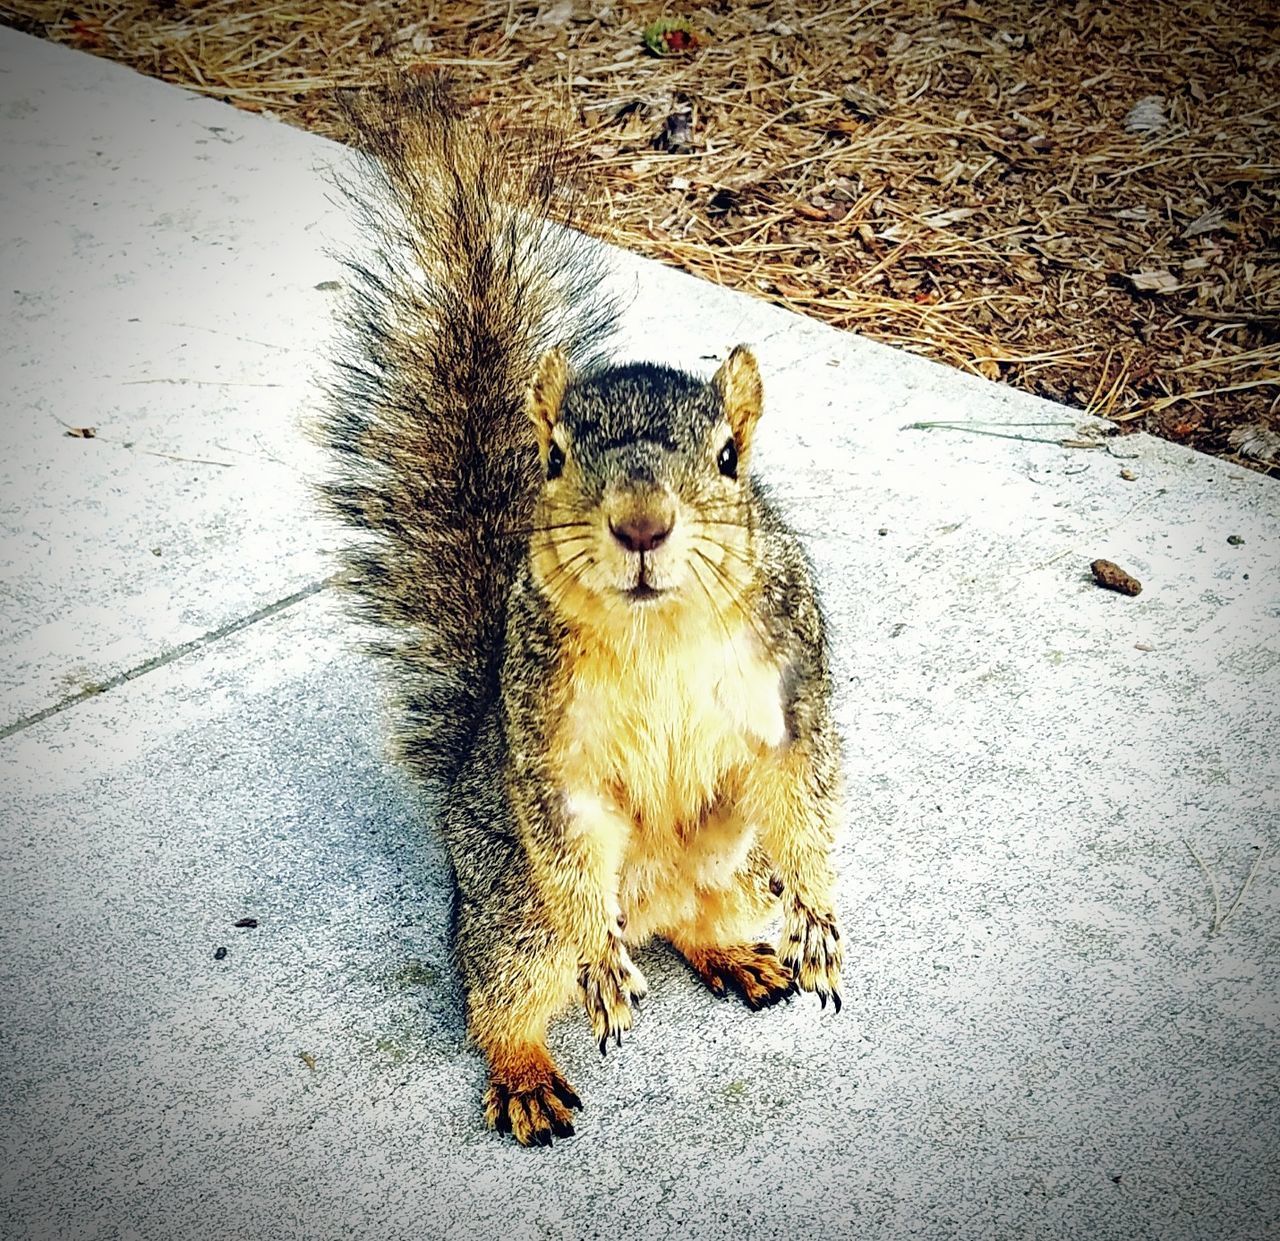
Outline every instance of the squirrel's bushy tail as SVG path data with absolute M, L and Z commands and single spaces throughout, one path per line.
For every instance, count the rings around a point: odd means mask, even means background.
M 363 234 L 361 253 L 347 261 L 349 291 L 339 354 L 319 435 L 333 458 L 333 473 L 322 489 L 330 510 L 361 533 L 345 554 L 347 583 L 383 636 L 375 648 L 393 662 L 401 703 L 400 750 L 420 774 L 452 778 L 497 687 L 506 599 L 513 571 L 525 547 L 540 472 L 535 437 L 523 403 L 537 360 L 549 347 L 562 346 L 578 368 L 589 367 L 614 325 L 617 306 L 601 290 L 604 271 L 592 243 L 552 222 L 571 219 L 575 202 L 565 179 L 563 150 L 552 136 L 495 136 L 466 118 L 447 81 L 428 80 L 346 100 L 360 155 L 359 172 L 341 185 Z

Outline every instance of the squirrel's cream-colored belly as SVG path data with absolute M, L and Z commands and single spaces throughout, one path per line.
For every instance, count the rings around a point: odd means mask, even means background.
M 622 660 L 611 650 L 586 651 L 574 663 L 569 698 L 555 748 L 570 815 L 617 869 L 619 910 L 626 918 L 626 938 L 634 942 L 694 919 L 701 893 L 731 886 L 747 861 L 757 830 L 737 812 L 738 793 L 748 769 L 778 749 L 787 736 L 777 666 L 762 656 L 753 635 L 742 631 L 731 641 L 712 630 L 638 648 L 630 660 Z

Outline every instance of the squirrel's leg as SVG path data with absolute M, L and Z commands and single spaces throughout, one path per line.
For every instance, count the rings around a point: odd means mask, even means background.
M 545 1046 L 548 1021 L 571 1003 L 577 987 L 577 955 L 549 928 L 531 903 L 517 900 L 510 905 L 460 903 L 456 933 L 456 953 L 466 994 L 469 1033 L 489 1060 L 489 1083 L 485 1097 L 485 1114 L 490 1127 L 512 1134 L 523 1145 L 550 1145 L 552 1138 L 573 1135 L 571 1109 L 582 1106 L 576 1093 L 560 1073 Z
M 633 1025 L 632 1004 L 647 995 L 647 984 L 624 947 L 618 895 L 618 877 L 622 856 L 631 828 L 630 821 L 605 799 L 594 794 L 572 793 L 562 799 L 564 818 L 554 838 L 548 837 L 546 823 L 532 823 L 525 837 L 542 897 L 564 939 L 577 948 L 579 964 L 578 985 L 594 1036 L 603 1054 L 610 1037 L 621 1047 L 622 1033 Z
M 791 971 L 779 960 L 772 945 L 757 938 L 768 919 L 777 911 L 777 900 L 771 885 L 771 864 L 762 849 L 753 849 L 746 866 L 728 887 L 703 889 L 695 918 L 666 932 L 666 936 L 715 995 L 725 995 L 729 989 L 736 991 L 753 1010 L 767 1007 L 790 995 L 795 990 Z
M 829 996 L 839 1012 L 842 950 L 834 903 L 834 874 L 830 855 L 840 811 L 838 757 L 832 738 L 823 735 L 799 739 L 752 766 L 740 810 L 759 826 L 760 839 L 771 858 L 784 913 L 780 957 L 792 972 L 798 989 L 816 992 L 824 1007 Z

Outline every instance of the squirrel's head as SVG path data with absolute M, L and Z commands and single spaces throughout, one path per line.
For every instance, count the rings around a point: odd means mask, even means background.
M 753 586 L 749 491 L 746 467 L 762 402 L 762 387 L 754 355 L 739 345 L 709 382 L 664 366 L 637 364 L 609 367 L 574 378 L 562 351 L 552 350 L 540 360 L 526 403 L 537 436 L 544 481 L 535 513 L 530 548 L 534 578 L 557 611 L 568 618 L 596 626 L 709 610 L 723 617 L 741 607 L 744 596 Z

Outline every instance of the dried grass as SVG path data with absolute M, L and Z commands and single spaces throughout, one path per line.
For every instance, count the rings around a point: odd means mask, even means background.
M 1212 2 L 1027 5 L 1006 0 L 868 0 L 842 7 L 805 3 L 724 4 L 680 11 L 705 38 L 691 55 L 657 59 L 642 46 L 642 29 L 665 10 L 633 3 L 361 3 L 349 0 L 244 5 L 218 0 L 87 3 L 0 3 L 0 19 L 246 108 L 342 139 L 333 88 L 380 81 L 390 67 L 455 70 L 500 125 L 565 122 L 606 205 L 600 231 L 619 244 L 827 322 L 1276 473 L 1277 467 L 1234 455 L 1231 431 L 1280 432 L 1280 140 L 1278 7 Z M 1153 95 L 1163 127 L 1130 133 L 1124 123 L 1135 103 Z

